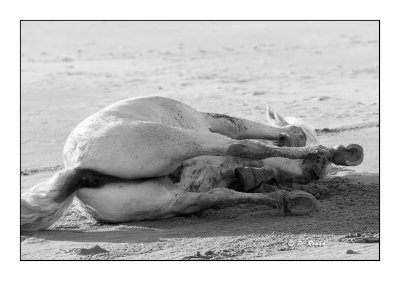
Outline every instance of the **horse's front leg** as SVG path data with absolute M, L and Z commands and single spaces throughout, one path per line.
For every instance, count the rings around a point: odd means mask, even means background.
M 307 138 L 305 133 L 302 128 L 291 125 L 282 117 L 277 113 L 271 110 L 270 107 L 267 107 L 267 123 L 263 123 L 216 113 L 202 113 L 204 118 L 206 119 L 210 126 L 210 131 L 227 136 L 234 139 L 264 139 L 273 141 L 277 146 L 285 146 L 300 147 L 306 145 Z
M 222 208 L 239 205 L 240 204 L 260 204 L 271 210 L 278 214 L 284 215 L 288 214 L 299 215 L 304 215 L 314 210 L 316 206 L 316 200 L 311 194 L 300 191 L 295 191 L 289 192 L 280 190 L 270 193 L 244 193 L 235 191 L 225 188 L 216 188 L 204 193 L 184 192 L 179 195 L 179 198 L 172 207 L 174 215 L 187 215 L 200 212 L 215 207 Z
M 260 168 L 256 167 L 239 167 L 235 169 L 235 174 L 238 179 L 240 183 L 238 191 L 246 192 L 250 192 L 254 190 L 260 186 L 264 184 L 272 184 L 281 182 L 281 174 L 278 169 L 273 168 L 268 166 L 265 166 Z M 269 189 L 272 193 L 275 189 Z
M 210 129 L 212 132 L 221 134 L 237 140 L 246 139 L 264 139 L 274 141 L 275 144 L 279 146 L 305 146 L 307 138 L 305 133 L 301 128 L 287 124 L 281 127 L 268 125 L 263 123 L 221 114 L 209 113 L 203 113 L 203 115 L 210 125 Z

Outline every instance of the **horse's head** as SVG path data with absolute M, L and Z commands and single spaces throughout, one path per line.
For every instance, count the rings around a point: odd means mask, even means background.
M 279 138 L 276 142 L 277 145 L 282 146 L 286 146 L 295 147 L 315 145 L 319 144 L 315 131 L 311 126 L 305 123 L 302 119 L 294 117 L 283 117 L 279 114 L 271 109 L 271 107 L 267 106 L 266 117 L 267 115 L 267 121 L 270 125 L 282 128 L 284 128 L 284 132 L 280 134 Z
M 346 146 L 339 145 L 329 149 L 325 153 L 313 155 L 314 156 L 301 160 L 281 160 L 286 164 L 281 166 L 290 171 L 297 171 L 301 170 L 302 177 L 309 179 L 316 179 L 325 177 L 329 171 L 330 166 L 331 163 L 343 166 L 356 166 L 362 163 L 363 159 L 363 148 L 359 145 L 355 144 L 351 144 Z M 284 132 L 280 136 L 278 140 L 273 143 L 278 146 L 296 147 L 307 146 L 314 146 L 319 144 L 316 134 L 314 129 L 313 129 L 299 118 L 291 117 L 284 118 L 269 107 L 267 107 L 267 119 L 270 125 L 284 128 Z

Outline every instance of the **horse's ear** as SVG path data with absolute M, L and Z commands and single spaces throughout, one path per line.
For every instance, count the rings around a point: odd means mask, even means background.
M 267 106 L 267 112 L 266 110 L 267 115 L 267 119 L 270 124 L 270 125 L 274 126 L 281 127 L 289 125 L 289 123 L 281 116 L 276 112 L 272 110 L 270 106 Z

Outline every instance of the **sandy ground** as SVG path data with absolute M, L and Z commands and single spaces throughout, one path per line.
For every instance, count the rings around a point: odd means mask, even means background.
M 243 205 L 225 209 L 207 211 L 199 215 L 155 221 L 113 225 L 98 224 L 82 211 L 77 201 L 60 221 L 47 231 L 21 234 L 21 259 L 379 259 L 379 168 L 379 111 L 378 88 L 379 78 L 378 43 L 378 23 L 370 22 L 121 22 L 22 22 L 22 148 L 22 191 L 49 177 L 62 166 L 61 153 L 64 142 L 70 131 L 84 118 L 111 103 L 129 97 L 152 95 L 161 95 L 174 98 L 189 104 L 199 110 L 223 113 L 260 121 L 265 120 L 265 105 L 269 104 L 284 115 L 301 117 L 316 128 L 323 144 L 328 145 L 358 143 L 364 147 L 365 157 L 363 164 L 357 167 L 346 168 L 334 167 L 328 178 L 311 184 L 294 186 L 312 192 L 320 199 L 315 213 L 300 217 L 278 217 L 269 213 L 260 206 Z

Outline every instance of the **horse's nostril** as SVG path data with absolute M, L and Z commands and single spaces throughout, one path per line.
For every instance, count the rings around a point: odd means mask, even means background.
M 280 183 L 276 177 L 272 177 L 270 181 L 270 184 L 273 185 L 278 185 Z
M 285 134 L 281 134 L 279 138 L 278 139 L 278 146 L 291 146 L 290 137 L 289 135 Z

